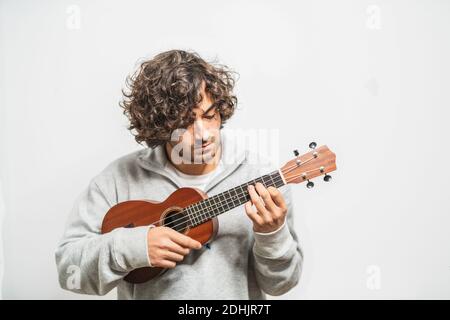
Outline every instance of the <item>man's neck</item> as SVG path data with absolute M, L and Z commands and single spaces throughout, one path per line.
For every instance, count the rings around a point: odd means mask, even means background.
M 222 146 L 219 147 L 217 152 L 214 157 L 209 163 L 185 163 L 183 162 L 179 164 L 175 164 L 171 159 L 170 155 L 171 153 L 171 148 L 167 143 L 165 146 L 166 155 L 169 162 L 178 170 L 185 174 L 192 175 L 199 175 L 206 174 L 214 170 L 218 165 L 221 158 L 222 150 Z

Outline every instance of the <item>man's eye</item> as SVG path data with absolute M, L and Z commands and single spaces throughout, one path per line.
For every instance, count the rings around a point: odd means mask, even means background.
M 215 118 L 215 114 L 214 114 L 210 116 L 205 116 L 203 117 L 207 119 L 210 120 L 214 118 Z

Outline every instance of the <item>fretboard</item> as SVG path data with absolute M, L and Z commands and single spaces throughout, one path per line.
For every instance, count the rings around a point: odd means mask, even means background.
M 248 185 L 254 185 L 258 182 L 262 183 L 265 187 L 273 186 L 277 188 L 282 186 L 285 184 L 278 170 L 273 172 L 252 180 L 233 188 L 186 207 L 183 210 L 189 218 L 189 226 L 194 227 L 207 221 L 215 217 L 247 202 L 250 198 L 247 189 Z

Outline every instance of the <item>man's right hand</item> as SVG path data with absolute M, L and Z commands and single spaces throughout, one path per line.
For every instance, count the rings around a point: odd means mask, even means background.
M 152 267 L 169 268 L 174 268 L 177 262 L 183 261 L 185 255 L 189 254 L 190 249 L 199 249 L 202 247 L 201 243 L 168 227 L 154 227 L 149 229 L 147 237 L 148 241 L 148 253 Z

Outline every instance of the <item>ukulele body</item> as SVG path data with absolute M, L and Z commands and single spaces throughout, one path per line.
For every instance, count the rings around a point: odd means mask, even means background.
M 206 194 L 200 190 L 195 188 L 188 188 L 184 187 L 178 189 L 162 202 L 157 202 L 149 200 L 132 200 L 119 203 L 109 209 L 104 218 L 101 231 L 103 234 L 111 231 L 117 228 L 125 227 L 130 228 L 150 225 L 163 226 L 169 222 L 169 227 L 190 237 L 198 241 L 203 244 L 210 242 L 214 237 L 218 230 L 218 219 L 214 218 L 206 222 L 194 227 L 189 227 L 185 222 L 190 221 L 187 215 L 180 216 L 180 212 L 186 207 L 207 198 Z M 155 267 L 145 267 L 132 270 L 123 280 L 132 283 L 142 283 L 150 280 L 164 273 L 167 269 Z

